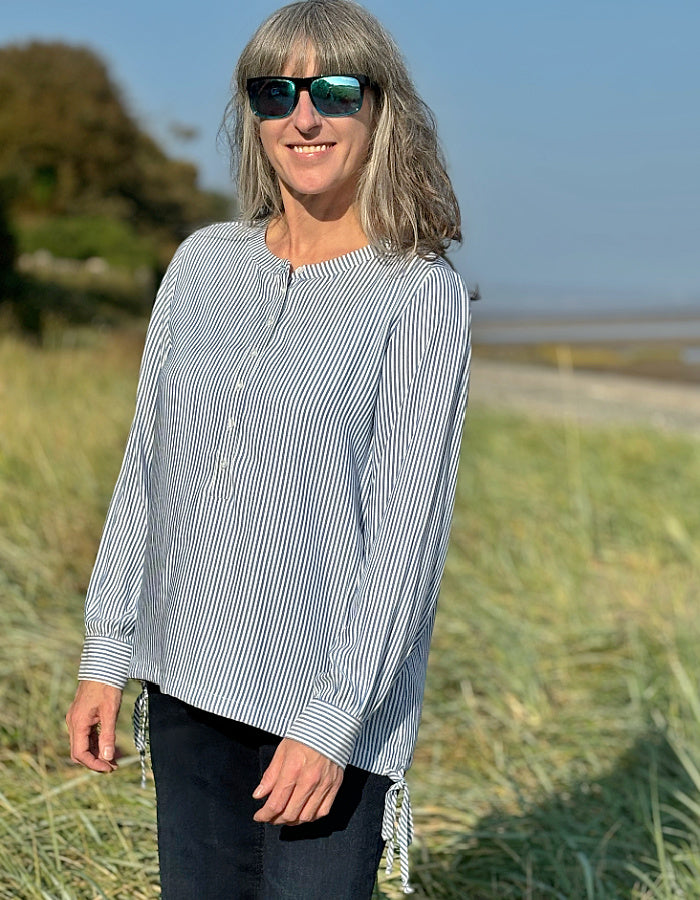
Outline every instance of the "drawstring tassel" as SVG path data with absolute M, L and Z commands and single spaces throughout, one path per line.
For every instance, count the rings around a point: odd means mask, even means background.
M 148 747 L 148 692 L 146 683 L 142 681 L 142 689 L 135 702 L 134 708 L 133 719 L 134 742 L 140 758 L 141 776 L 141 788 L 147 787 L 147 770 L 146 755 Z
M 397 848 L 403 893 L 409 894 L 414 892 L 414 888 L 410 885 L 409 876 L 408 848 L 413 838 L 413 822 L 408 785 L 402 776 L 393 782 L 386 795 L 382 827 L 382 837 L 386 844 L 386 874 L 390 875 L 393 870 L 394 856 Z M 400 793 L 401 800 L 399 805 L 398 799 Z

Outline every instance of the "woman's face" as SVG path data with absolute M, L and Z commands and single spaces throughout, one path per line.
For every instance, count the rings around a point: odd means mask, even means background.
M 330 202 L 331 212 L 336 209 L 340 215 L 353 201 L 359 173 L 368 153 L 373 115 L 373 96 L 371 90 L 366 89 L 360 112 L 353 115 L 337 118 L 324 117 L 315 108 L 307 91 L 301 91 L 296 106 L 290 116 L 282 119 L 260 120 L 260 136 L 263 148 L 278 177 L 283 195 L 288 194 L 304 203 L 314 196 L 324 200 L 324 209 Z M 309 59 L 304 73 L 306 77 L 323 74 L 316 71 L 314 59 Z M 289 63 L 281 74 L 290 77 L 298 74 Z

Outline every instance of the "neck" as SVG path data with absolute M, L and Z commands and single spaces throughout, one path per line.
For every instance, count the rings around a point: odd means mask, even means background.
M 303 265 L 322 262 L 361 248 L 369 243 L 361 227 L 352 202 L 339 207 L 337 200 L 330 200 L 322 195 L 309 197 L 297 198 L 282 186 L 284 215 L 272 221 L 268 227 L 266 239 L 268 247 L 274 255 L 289 260 L 294 270 Z

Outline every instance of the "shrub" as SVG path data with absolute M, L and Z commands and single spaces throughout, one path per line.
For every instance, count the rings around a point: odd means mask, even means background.
M 6 206 L 2 192 L 0 192 L 0 301 L 5 299 L 10 290 L 14 275 L 14 264 L 16 253 L 16 241 L 6 213 Z
M 65 216 L 20 224 L 19 243 L 21 252 L 33 252 L 40 249 L 48 250 L 54 257 L 84 260 L 93 257 L 103 258 L 111 265 L 132 270 L 144 266 L 155 268 L 158 263 L 157 252 L 153 242 L 148 238 L 141 236 L 126 222 L 111 218 L 98 216 L 82 217 Z

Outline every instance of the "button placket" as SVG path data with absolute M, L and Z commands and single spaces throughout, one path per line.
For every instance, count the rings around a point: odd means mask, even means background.
M 240 430 L 242 421 L 243 393 L 246 385 L 250 380 L 255 362 L 261 353 L 257 347 L 252 347 L 244 353 L 242 363 L 236 376 L 230 394 L 230 406 L 224 422 L 223 444 L 226 453 L 217 460 L 215 479 L 220 479 L 222 487 L 227 498 L 232 496 L 235 477 L 235 461 L 239 451 L 241 439 Z
M 251 379 L 261 355 L 273 339 L 275 329 L 284 306 L 289 288 L 289 279 L 285 272 L 278 296 L 273 298 L 272 307 L 264 314 L 256 332 L 251 335 L 251 345 L 243 354 L 240 367 L 233 384 L 230 407 L 225 420 L 223 439 L 224 452 L 218 452 L 216 457 L 211 487 L 213 491 L 219 484 L 227 497 L 232 496 L 235 477 L 235 461 L 240 449 L 241 437 L 243 398 L 244 389 Z
M 270 340 L 275 329 L 280 319 L 287 300 L 291 284 L 291 270 L 288 266 L 280 276 L 279 283 L 279 288 L 275 295 L 269 297 L 266 310 L 264 314 L 264 325 L 267 332 L 265 335 L 266 342 Z
M 238 378 L 234 386 L 231 397 L 231 404 L 225 422 L 223 438 L 224 451 L 220 454 L 216 464 L 215 477 L 221 480 L 221 485 L 227 498 L 233 495 L 233 485 L 235 466 L 235 459 L 238 452 L 240 437 L 238 433 L 238 427 L 241 420 L 241 402 L 244 383 L 242 379 Z

